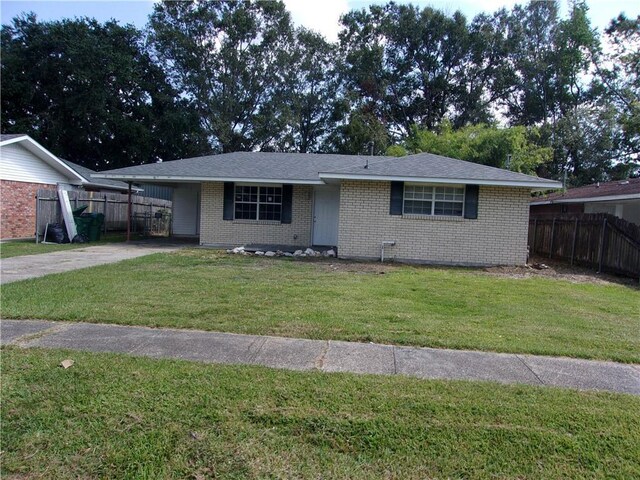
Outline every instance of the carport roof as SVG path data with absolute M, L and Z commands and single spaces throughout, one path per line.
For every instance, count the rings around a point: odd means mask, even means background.
M 128 186 L 125 182 L 114 180 L 105 179 L 99 180 L 92 179 L 92 175 L 98 172 L 70 161 L 62 159 L 60 159 L 76 172 L 86 179 L 86 185 L 97 187 L 109 188 L 124 191 L 128 190 Z M 132 191 L 139 192 L 143 190 L 136 187 L 132 187 Z
M 154 182 L 200 182 L 213 181 L 302 184 L 322 184 L 334 181 L 351 179 L 358 180 L 380 180 L 515 186 L 542 189 L 561 187 L 560 183 L 546 179 L 432 154 L 424 153 L 402 157 L 343 155 L 259 152 L 235 152 L 136 166 L 101 172 L 91 177 L 119 180 Z

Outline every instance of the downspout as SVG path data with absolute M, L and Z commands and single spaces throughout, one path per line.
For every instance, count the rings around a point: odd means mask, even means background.
M 384 252 L 385 246 L 395 246 L 396 242 L 394 241 L 382 241 L 381 244 L 381 262 L 384 262 Z

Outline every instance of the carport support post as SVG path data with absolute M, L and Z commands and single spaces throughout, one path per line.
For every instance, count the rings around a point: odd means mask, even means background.
M 128 185 L 128 191 L 127 214 L 127 242 L 131 241 L 130 240 L 131 228 L 132 204 L 132 183 L 127 181 Z

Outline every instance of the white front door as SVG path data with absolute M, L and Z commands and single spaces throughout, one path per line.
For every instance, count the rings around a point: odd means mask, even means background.
M 176 235 L 195 236 L 199 235 L 200 211 L 200 184 L 180 184 L 173 189 L 172 208 L 172 234 Z
M 338 240 L 339 208 L 340 202 L 340 185 L 323 185 L 314 187 L 313 245 L 337 246 Z

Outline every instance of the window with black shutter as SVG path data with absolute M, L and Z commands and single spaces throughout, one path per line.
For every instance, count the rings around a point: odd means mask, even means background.
M 224 197 L 223 220 L 253 220 L 272 221 L 284 223 L 291 223 L 292 198 L 292 185 L 259 185 L 237 184 L 227 182 L 224 186 Z

